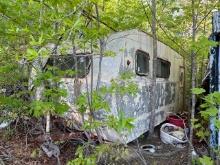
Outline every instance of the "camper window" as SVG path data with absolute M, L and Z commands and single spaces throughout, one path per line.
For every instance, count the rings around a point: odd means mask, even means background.
M 68 78 L 73 78 L 77 76 L 79 78 L 83 78 L 89 73 L 90 67 L 90 63 L 91 57 L 89 56 L 82 55 L 78 55 L 75 57 L 72 55 L 58 55 L 60 56 L 56 56 L 50 57 L 46 65 L 53 66 L 54 63 L 56 68 L 57 66 L 61 71 L 71 70 L 75 71 L 75 73 L 71 75 L 68 75 L 68 74 L 63 77 Z
M 144 76 L 148 75 L 149 71 L 149 58 L 150 60 L 149 54 L 143 51 L 139 50 L 137 50 L 136 53 L 136 69 L 135 67 L 136 73 L 137 75 Z
M 170 74 L 170 67 L 171 65 L 169 61 L 164 60 L 160 58 L 157 58 L 157 72 L 156 77 L 159 78 L 169 78 Z

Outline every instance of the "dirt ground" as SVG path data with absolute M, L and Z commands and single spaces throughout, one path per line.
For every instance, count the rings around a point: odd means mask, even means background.
M 187 160 L 188 146 L 181 149 L 175 147 L 171 145 L 163 144 L 160 139 L 158 131 L 152 136 L 146 135 L 138 139 L 138 145 L 136 141 L 128 144 L 129 152 L 128 156 L 123 160 L 119 160 L 115 162 L 111 162 L 99 163 L 100 164 L 123 164 L 140 165 L 146 163 L 151 165 L 182 165 L 187 164 L 188 158 Z M 58 160 L 54 157 L 48 158 L 44 152 L 39 148 L 42 143 L 32 140 L 36 137 L 28 136 L 21 132 L 18 132 L 10 136 L 8 130 L 0 130 L 0 165 L 56 165 Z M 77 146 L 79 143 L 75 140 L 68 140 L 62 141 L 56 143 L 60 149 L 60 161 L 62 165 L 64 165 L 70 160 L 74 159 Z M 138 146 L 140 146 L 144 144 L 152 144 L 156 146 L 156 152 L 153 154 L 142 150 L 138 150 Z
M 38 143 L 30 142 L 26 142 L 26 137 L 24 136 L 19 136 L 17 135 L 10 138 L 7 138 L 3 136 L 4 132 L 0 132 L 0 165 L 51 165 L 56 165 L 58 160 L 54 157 L 48 158 L 43 152 L 40 148 L 40 144 Z M 75 150 L 76 146 L 74 142 L 75 141 L 69 141 L 59 144 L 59 146 L 61 153 L 60 160 L 62 164 L 66 164 L 67 161 L 73 159 L 75 155 Z M 1 164 L 1 159 L 3 160 L 4 164 L 3 163 Z
M 156 132 L 153 136 L 146 135 L 141 139 L 139 140 L 140 146 L 148 144 L 152 144 L 153 145 L 156 147 L 156 152 L 154 153 L 152 153 L 141 150 L 142 153 L 144 158 L 148 164 L 157 165 L 168 165 L 166 164 L 173 165 L 183 165 L 188 163 L 188 145 L 185 145 L 184 148 L 178 148 L 174 146 L 168 144 L 164 144 L 160 139 L 159 132 L 157 129 Z M 136 148 L 137 144 L 136 143 L 136 147 L 133 143 L 134 146 L 132 147 Z

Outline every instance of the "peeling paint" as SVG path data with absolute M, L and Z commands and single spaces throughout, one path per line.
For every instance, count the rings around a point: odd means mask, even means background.
M 149 69 L 149 75 L 145 76 L 140 76 L 136 75 L 132 80 L 138 84 L 138 92 L 136 96 L 127 95 L 121 96 L 117 93 L 106 96 L 106 100 L 110 103 L 111 111 L 112 115 L 117 115 L 119 110 L 123 110 L 126 116 L 135 118 L 134 129 L 123 138 L 116 134 L 113 130 L 106 128 L 102 128 L 100 132 L 104 138 L 114 141 L 119 141 L 127 143 L 135 139 L 149 129 L 150 116 L 151 108 L 149 103 L 150 99 L 149 93 L 152 75 L 153 62 L 152 49 L 152 38 L 148 35 L 137 30 L 131 30 L 113 34 L 106 39 L 106 49 L 115 52 L 116 56 L 114 57 L 104 57 L 102 63 L 102 75 L 100 84 L 108 87 L 111 83 L 111 79 L 117 78 L 122 71 L 129 70 L 135 74 L 135 53 L 138 48 L 150 54 Z M 176 111 L 180 109 L 183 100 L 181 100 L 183 93 L 180 84 L 179 76 L 180 72 L 179 68 L 183 65 L 183 60 L 181 56 L 173 50 L 164 44 L 158 41 L 158 57 L 168 60 L 171 64 L 169 79 L 158 78 L 156 82 L 156 93 L 156 110 L 155 125 L 159 124 L 165 120 L 168 112 L 172 111 Z M 71 112 L 76 111 L 73 105 L 76 97 L 81 93 L 86 92 L 86 82 L 85 78 L 82 78 L 77 81 L 69 78 L 63 78 L 63 88 L 67 89 L 68 93 L 66 100 L 71 107 Z M 94 56 L 93 66 L 93 84 L 97 84 L 99 56 Z M 95 112 L 95 117 L 100 120 L 103 120 L 106 114 L 102 110 Z M 91 68 L 90 72 L 87 76 L 89 88 L 91 83 Z M 130 64 L 126 65 L 129 59 Z

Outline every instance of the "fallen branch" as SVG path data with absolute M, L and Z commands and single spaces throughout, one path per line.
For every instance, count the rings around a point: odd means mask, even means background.
M 12 159 L 12 155 L 11 155 L 10 151 L 9 151 L 5 148 L 1 146 L 0 147 L 0 165 L 3 165 L 1 163 L 3 162 L 4 164 L 4 161 L 10 161 Z

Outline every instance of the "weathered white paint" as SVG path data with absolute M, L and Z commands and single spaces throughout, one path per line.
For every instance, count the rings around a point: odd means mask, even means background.
M 218 11 L 214 11 L 213 14 L 213 33 L 219 33 L 220 31 L 220 12 Z
M 111 113 L 114 115 L 118 115 L 118 111 L 119 109 L 124 111 L 127 117 L 131 117 L 135 118 L 134 126 L 135 126 L 131 133 L 127 133 L 124 137 L 117 135 L 113 130 L 106 128 L 102 128 L 100 131 L 104 138 L 113 141 L 119 141 L 125 143 L 127 143 L 135 139 L 144 133 L 148 131 L 150 119 L 149 92 L 148 92 L 152 77 L 152 67 L 153 63 L 152 61 L 153 57 L 152 48 L 153 41 L 151 36 L 143 32 L 136 30 L 127 31 L 115 33 L 109 36 L 106 40 L 106 50 L 114 51 L 116 55 L 113 57 L 104 57 L 102 63 L 101 85 L 109 86 L 111 84 L 111 80 L 118 77 L 120 73 L 125 70 L 129 70 L 135 73 L 135 52 L 139 49 L 150 54 L 150 61 L 149 76 L 140 76 L 136 75 L 133 79 L 138 85 L 139 90 L 137 96 L 134 97 L 127 95 L 121 97 L 117 95 L 111 95 L 107 97 L 111 107 Z M 165 120 L 168 112 L 173 111 L 177 111 L 181 109 L 183 102 L 182 97 L 183 93 L 180 81 L 180 75 L 181 71 L 180 68 L 183 67 L 183 58 L 176 52 L 172 49 L 158 40 L 158 57 L 171 62 L 170 75 L 169 79 L 157 78 L 157 87 L 155 92 L 157 93 L 157 107 L 155 121 L 156 126 Z M 66 101 L 71 107 L 71 112 L 73 118 L 80 122 L 81 119 L 74 106 L 73 103 L 76 97 L 74 88 L 75 84 L 74 79 L 64 78 L 63 80 L 63 88 L 67 88 L 68 94 Z M 99 57 L 94 55 L 93 74 L 93 84 L 97 84 Z M 76 88 L 82 92 L 86 92 L 86 79 L 80 79 Z M 91 82 L 91 68 L 90 72 L 87 76 L 89 87 Z M 102 113 L 100 112 L 96 114 L 97 119 L 102 118 Z M 131 62 L 129 66 L 127 66 L 127 59 Z M 68 117 L 72 117 L 68 113 Z

